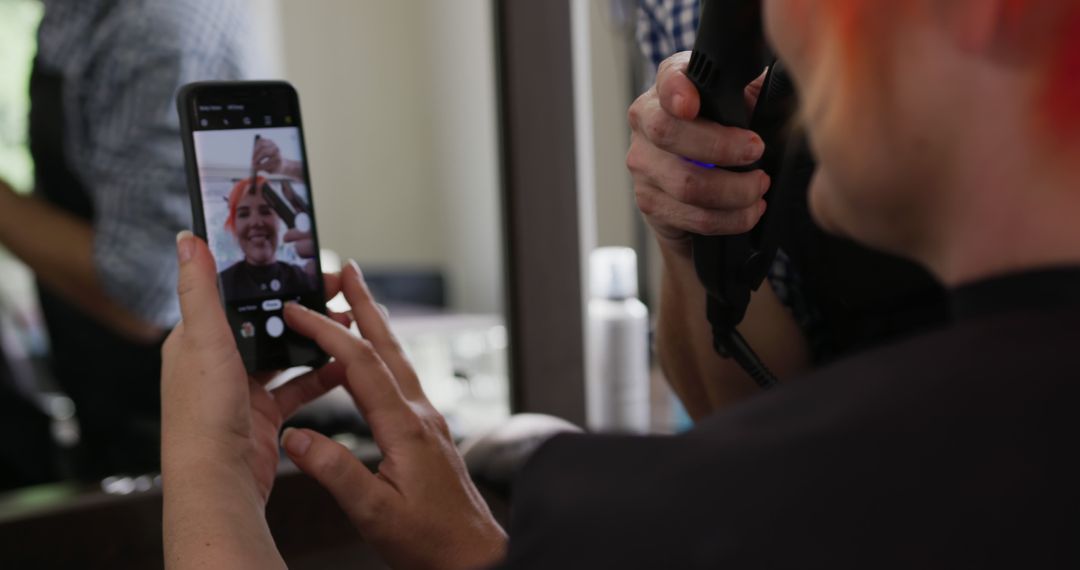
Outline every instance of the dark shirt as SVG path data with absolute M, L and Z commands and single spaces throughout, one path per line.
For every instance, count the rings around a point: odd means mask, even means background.
M 279 261 L 267 266 L 257 266 L 241 261 L 234 264 L 220 273 L 221 287 L 226 300 L 243 300 L 276 295 L 291 296 L 316 290 L 315 284 L 303 269 L 291 264 Z M 275 281 L 280 285 L 277 289 L 272 285 Z
M 1073 355 L 1080 344 L 1080 269 L 1061 269 L 1002 277 L 961 288 L 951 294 L 954 322 L 933 332 L 851 357 L 707 419 L 685 435 L 667 437 L 558 436 L 540 449 L 515 485 L 507 568 L 1035 568 L 1080 567 L 1080 474 L 1075 456 L 1080 377 Z

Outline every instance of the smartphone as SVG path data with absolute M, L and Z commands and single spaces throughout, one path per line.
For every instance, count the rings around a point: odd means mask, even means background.
M 312 341 L 289 330 L 283 319 L 283 305 L 293 301 L 325 314 L 325 296 L 306 151 L 297 91 L 287 82 L 204 82 L 185 85 L 177 95 L 195 234 L 207 241 L 217 264 L 219 290 L 228 320 L 247 370 L 252 373 L 301 366 L 317 367 L 327 361 L 327 355 Z

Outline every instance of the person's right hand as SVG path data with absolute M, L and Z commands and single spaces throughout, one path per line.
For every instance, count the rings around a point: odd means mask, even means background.
M 765 210 L 764 196 L 770 184 L 769 177 L 761 170 L 739 173 L 719 168 L 709 168 L 690 161 L 725 167 L 750 165 L 764 153 L 764 144 L 759 136 L 747 130 L 725 126 L 697 117 L 701 106 L 699 93 L 685 73 L 691 52 L 682 52 L 667 59 L 660 65 L 654 86 L 633 103 L 628 112 L 632 133 L 631 144 L 627 157 L 627 165 L 633 176 L 636 201 L 662 246 L 683 255 L 690 254 L 689 234 L 712 235 L 733 235 L 747 232 L 755 226 Z M 755 104 L 763 80 L 763 76 L 746 87 L 747 105 Z
M 284 164 L 280 149 L 274 141 L 265 137 L 261 137 L 255 144 L 253 151 L 252 165 L 255 169 L 271 173 L 278 173 L 282 171 Z
M 352 263 L 343 270 L 339 282 L 363 338 L 354 335 L 338 322 L 292 303 L 287 306 L 284 315 L 291 329 L 313 340 L 336 360 L 323 369 L 326 376 L 339 376 L 370 426 L 384 458 L 376 474 L 371 472 L 341 445 L 311 429 L 287 429 L 282 439 L 284 449 L 296 465 L 328 489 L 365 538 L 395 568 L 480 568 L 498 561 L 504 553 L 506 537 L 472 483 L 445 422 L 425 396 L 417 376 L 365 284 L 358 268 Z

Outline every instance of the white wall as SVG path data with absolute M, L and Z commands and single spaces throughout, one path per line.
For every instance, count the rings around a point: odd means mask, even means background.
M 627 51 L 625 23 L 616 20 L 611 0 L 590 0 L 589 28 L 592 81 L 592 123 L 594 134 L 596 225 L 598 246 L 634 246 L 634 219 L 638 214 L 634 203 L 631 178 L 625 166 L 626 153 L 629 147 L 629 128 L 627 120 L 627 110 L 633 99 L 631 88 L 631 60 Z
M 474 311 L 499 312 L 503 306 L 502 231 L 499 163 L 496 70 L 493 12 L 491 0 L 427 0 L 428 28 L 430 34 L 429 59 L 434 92 L 432 120 L 433 187 L 441 198 L 445 240 L 444 251 L 454 304 Z
M 427 73 L 426 44 L 415 37 L 424 20 L 423 0 L 285 0 L 281 2 L 286 76 L 300 91 L 322 245 L 369 265 L 442 265 L 443 259 L 441 240 L 443 226 L 433 191 L 430 142 L 431 83 Z
M 250 24 L 252 32 L 250 36 L 250 51 L 247 55 L 249 59 L 248 68 L 252 79 L 260 79 L 279 78 L 284 75 L 284 47 L 281 41 L 281 0 L 248 0 L 251 10 Z
M 453 307 L 461 311 L 496 312 L 502 307 L 501 226 L 498 199 L 498 164 L 494 54 L 490 0 L 256 0 L 270 12 L 279 3 L 285 77 L 296 85 L 301 95 L 322 245 L 369 266 L 429 266 L 446 271 Z

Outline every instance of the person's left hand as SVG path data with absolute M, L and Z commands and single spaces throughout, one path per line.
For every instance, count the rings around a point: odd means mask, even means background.
M 273 376 L 248 377 L 218 296 L 215 263 L 206 244 L 186 231 L 178 239 L 180 273 L 178 290 L 183 320 L 168 337 L 162 349 L 162 465 L 167 491 L 194 484 L 211 486 L 200 490 L 235 495 L 261 510 L 269 496 L 278 466 L 278 434 L 283 422 L 304 404 L 338 385 L 341 377 L 326 369 L 310 372 L 270 392 L 264 386 Z M 334 296 L 339 289 L 337 276 L 326 278 L 327 295 Z M 348 316 L 334 315 L 336 321 L 348 323 Z
M 354 264 L 326 284 L 328 295 L 343 291 L 364 338 L 356 337 L 346 329 L 352 320 L 344 314 L 325 316 L 290 302 L 284 314 L 291 328 L 315 341 L 336 360 L 273 391 L 265 390 L 264 379 L 248 378 L 218 297 L 214 260 L 205 243 L 185 231 L 177 242 L 180 265 L 179 290 L 183 319 L 163 346 L 162 399 L 162 461 L 164 488 L 166 562 L 172 567 L 262 568 L 282 565 L 265 522 L 264 509 L 272 487 L 278 462 L 278 431 L 287 417 L 306 402 L 339 385 L 345 385 L 370 425 L 384 457 L 378 473 L 372 473 L 337 443 L 309 429 L 288 430 L 282 439 L 294 463 L 328 489 L 370 543 L 396 568 L 474 568 L 495 562 L 505 550 L 506 537 L 470 480 L 443 418 L 425 397 L 416 376 Z

